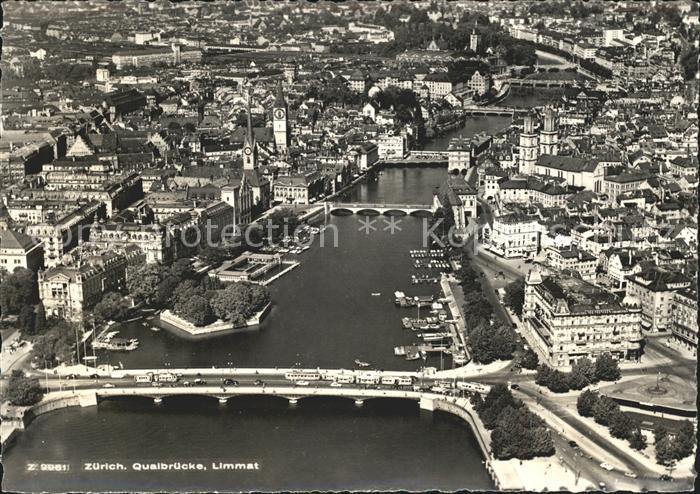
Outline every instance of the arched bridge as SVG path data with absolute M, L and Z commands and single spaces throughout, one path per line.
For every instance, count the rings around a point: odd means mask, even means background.
M 417 204 L 390 204 L 386 203 L 382 204 L 370 203 L 349 203 L 325 202 L 326 214 L 336 211 L 341 211 L 350 212 L 354 214 L 366 214 L 370 215 L 385 214 L 393 214 L 397 213 L 405 215 L 410 215 L 416 213 L 434 213 L 433 205 Z

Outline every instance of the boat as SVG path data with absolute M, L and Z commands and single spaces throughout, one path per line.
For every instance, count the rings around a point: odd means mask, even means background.
M 354 363 L 360 367 L 369 367 L 370 365 L 369 363 L 362 361 L 358 359 L 355 359 Z
M 381 292 L 373 292 L 371 295 L 375 297 L 381 296 Z
M 151 326 L 150 330 L 155 332 L 160 331 L 160 328 L 156 326 Z

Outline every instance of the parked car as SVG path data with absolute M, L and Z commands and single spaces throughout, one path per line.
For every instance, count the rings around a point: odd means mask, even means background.
M 254 385 L 257 386 L 261 386 L 263 383 L 263 381 L 259 379 L 258 379 L 254 381 Z
M 115 385 L 111 383 L 105 383 L 103 386 L 103 388 L 115 388 Z
M 338 388 L 342 387 L 342 383 L 333 381 L 330 385 L 330 387 Z
M 572 448 L 576 449 L 580 447 L 579 446 L 575 441 L 571 440 L 569 442 L 568 440 L 568 445 Z
M 206 383 L 206 381 L 200 378 L 198 378 L 194 380 L 194 384 L 199 385 L 207 384 Z
M 235 386 L 238 385 L 238 381 L 233 379 L 227 378 L 226 378 L 222 381 L 224 385 L 231 385 Z
M 600 464 L 600 467 L 608 471 L 610 471 L 614 470 L 614 467 L 608 463 L 603 462 L 603 463 Z
M 295 385 L 300 386 L 309 386 L 309 382 L 307 381 L 301 380 L 297 380 L 299 381 L 295 381 Z
M 626 477 L 634 479 L 637 478 L 637 474 L 632 472 L 625 472 L 624 474 Z

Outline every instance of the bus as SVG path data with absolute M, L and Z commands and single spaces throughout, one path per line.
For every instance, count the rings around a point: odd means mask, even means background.
M 153 375 L 153 379 L 154 381 L 159 383 L 166 382 L 172 383 L 177 382 L 179 378 L 176 374 L 170 373 L 161 373 Z
M 413 379 L 409 376 L 381 376 L 381 384 L 386 385 L 405 386 L 409 386 L 413 384 Z
M 287 380 L 296 381 L 300 380 L 307 381 L 317 381 L 322 379 L 321 374 L 317 371 L 293 371 L 285 373 L 285 377 Z
M 488 394 L 492 387 L 484 384 L 467 382 L 459 381 L 457 384 L 457 389 L 474 393 L 484 394 Z
M 135 382 L 138 383 L 148 383 L 152 382 L 153 378 L 153 374 L 151 373 L 147 373 L 149 374 L 135 376 Z
M 334 381 L 338 383 L 345 384 L 351 384 L 355 382 L 355 377 L 354 375 L 346 374 L 340 374 L 336 376 L 335 375 Z
M 370 373 L 360 373 L 357 377 L 356 382 L 359 384 L 379 384 L 381 379 L 380 374 Z

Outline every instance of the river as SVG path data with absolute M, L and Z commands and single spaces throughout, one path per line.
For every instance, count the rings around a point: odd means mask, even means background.
M 370 400 L 357 409 L 351 401 L 311 399 L 292 409 L 287 402 L 264 398 L 236 398 L 223 407 L 205 398 L 166 399 L 160 407 L 147 400 L 104 401 L 96 407 L 63 410 L 38 417 L 4 455 L 4 490 L 20 491 L 157 490 L 336 490 L 348 487 L 357 490 L 493 489 L 493 485 L 481 462 L 481 452 L 468 427 L 456 418 L 438 413 L 427 415 L 413 402 Z M 329 234 L 324 247 L 317 245 L 298 257 L 303 264 L 271 285 L 273 309 L 257 332 L 195 340 L 184 339 L 164 330 L 155 332 L 135 322 L 122 330 L 122 336 L 140 338 L 140 349 L 129 353 L 99 353 L 99 364 L 110 363 L 130 368 L 235 366 L 240 367 L 290 366 L 352 368 L 354 358 L 370 362 L 375 368 L 413 370 L 419 365 L 393 355 L 393 347 L 417 341 L 413 335 L 401 328 L 400 317 L 416 313 L 393 307 L 393 291 L 400 289 L 416 295 L 438 292 L 437 287 L 409 284 L 413 264 L 408 250 L 422 248 L 423 219 L 403 216 L 392 232 L 384 216 L 377 217 L 366 234 L 358 216 L 329 216 L 328 223 L 337 233 L 337 245 Z M 446 168 L 386 168 L 376 181 L 360 183 L 341 200 L 429 204 L 435 188 L 446 178 Z M 245 472 L 146 473 L 80 471 L 83 461 L 166 461 L 200 459 L 208 461 L 259 461 L 260 470 Z M 496 131 L 508 125 L 510 118 L 482 117 L 431 143 L 431 149 L 444 149 L 452 136 Z M 71 473 L 26 472 L 27 462 L 62 460 L 71 463 Z M 427 365 L 450 366 L 450 361 L 432 357 Z

